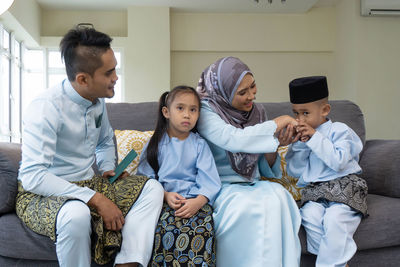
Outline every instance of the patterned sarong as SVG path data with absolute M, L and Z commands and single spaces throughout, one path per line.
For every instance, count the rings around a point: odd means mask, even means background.
M 175 267 L 198 266 L 204 267 L 215 266 L 216 260 L 215 248 L 214 225 L 212 215 L 213 211 L 210 205 L 207 204 L 202 207 L 197 214 L 192 217 L 187 219 L 175 217 L 174 214 L 175 211 L 165 202 L 156 228 L 154 244 L 154 248 L 151 260 L 148 266 L 154 267 L 171 266 Z
M 309 183 L 301 192 L 302 196 L 301 201 L 301 206 L 308 201 L 312 201 L 316 202 L 321 199 L 325 199 L 329 201 L 337 202 L 346 204 L 352 208 L 360 212 L 365 216 L 367 216 L 367 198 L 368 188 L 365 180 L 353 174 L 349 175 L 332 180 L 323 182 Z
M 56 218 L 59 211 L 64 204 L 72 198 L 64 197 L 46 197 L 38 195 L 25 191 L 19 182 L 18 189 L 18 193 L 16 201 L 16 210 L 19 217 L 30 229 L 39 234 L 47 236 L 56 242 Z M 116 204 L 120 209 L 125 217 L 132 206 L 140 194 L 148 178 L 144 176 L 131 176 L 121 179 L 116 180 L 112 185 L 106 179 L 100 176 L 95 176 L 89 180 L 73 182 L 79 186 L 91 188 L 91 189 L 104 195 Z M 92 258 L 98 264 L 103 265 L 113 260 L 116 254 L 120 250 L 122 238 L 121 231 L 112 231 L 108 230 L 104 227 L 102 218 L 94 209 L 90 208 L 92 219 L 91 221 L 92 225 Z

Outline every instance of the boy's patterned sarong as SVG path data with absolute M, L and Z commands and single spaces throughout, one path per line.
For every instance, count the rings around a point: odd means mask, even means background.
M 301 192 L 302 196 L 301 202 L 301 206 L 308 201 L 312 201 L 316 202 L 321 199 L 327 199 L 325 200 L 346 204 L 352 208 L 360 212 L 365 216 L 367 216 L 367 200 L 368 188 L 365 180 L 353 174 L 349 175 L 332 180 L 323 182 L 311 183 L 306 186 Z
M 56 242 L 56 218 L 61 207 L 72 198 L 64 197 L 46 197 L 38 195 L 25 191 L 19 182 L 16 203 L 16 210 L 19 217 L 30 229 L 39 234 L 47 236 Z M 140 194 L 148 178 L 144 176 L 131 176 L 117 180 L 111 185 L 107 179 L 100 176 L 95 176 L 89 180 L 73 182 L 79 186 L 90 188 L 95 191 L 103 194 L 117 205 L 125 217 Z M 121 246 L 122 236 L 120 231 L 109 231 L 104 226 L 102 218 L 94 209 L 90 208 L 92 220 L 92 234 L 91 238 L 92 242 L 92 258 L 98 264 L 102 265 L 107 263 L 114 259 Z
M 188 219 L 180 218 L 174 216 L 175 211 L 165 202 L 156 228 L 154 244 L 154 248 L 151 260 L 149 266 L 154 267 L 171 266 L 175 267 L 186 266 L 203 266 L 201 267 L 215 266 L 216 260 L 215 248 L 214 225 L 212 215 L 213 211 L 211 206 L 207 204 L 202 207 L 196 215 Z

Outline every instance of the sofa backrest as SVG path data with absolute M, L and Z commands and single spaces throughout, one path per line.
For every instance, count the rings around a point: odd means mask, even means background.
M 113 129 L 124 130 L 138 130 L 142 131 L 149 130 L 154 130 L 155 124 L 156 124 L 158 103 L 156 102 L 147 102 L 143 103 L 107 103 L 107 109 L 110 122 Z M 346 100 L 335 100 L 330 101 L 331 107 L 330 117 L 332 121 L 339 121 L 345 123 L 355 131 L 365 144 L 365 132 L 364 117 L 359 107 L 353 102 Z M 269 120 L 281 115 L 293 115 L 291 104 L 288 102 L 281 102 L 279 103 L 262 103 L 264 106 Z

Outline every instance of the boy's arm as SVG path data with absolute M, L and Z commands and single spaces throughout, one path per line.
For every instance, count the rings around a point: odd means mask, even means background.
M 295 177 L 299 177 L 303 174 L 304 170 L 308 164 L 309 158 L 311 151 L 306 145 L 304 142 L 298 141 L 290 145 L 287 153 L 285 157 L 287 164 L 287 171 L 289 175 Z
M 363 146 L 361 141 L 355 132 L 344 124 L 340 123 L 336 123 L 332 125 L 333 132 L 330 137 L 325 136 L 321 133 L 317 131 L 306 144 L 315 154 L 319 158 L 330 168 L 335 171 L 339 172 L 345 168 L 350 161 L 354 159 L 358 162 L 359 154 L 361 151 Z

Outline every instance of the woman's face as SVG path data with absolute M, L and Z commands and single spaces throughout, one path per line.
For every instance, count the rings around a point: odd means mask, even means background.
M 256 84 L 254 78 L 251 74 L 246 74 L 239 85 L 232 101 L 232 107 L 236 108 L 237 110 L 249 112 L 252 109 L 253 105 L 253 100 L 255 100 L 255 96 L 257 92 L 257 89 Z

